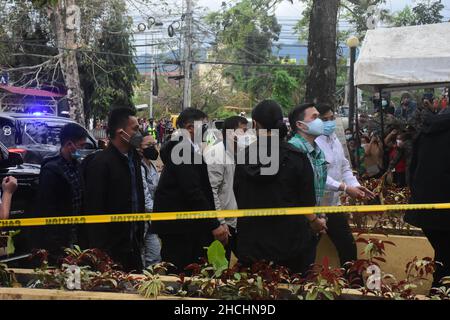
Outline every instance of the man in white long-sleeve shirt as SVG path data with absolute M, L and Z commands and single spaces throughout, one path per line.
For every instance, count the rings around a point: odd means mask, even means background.
M 245 139 L 244 135 L 248 123 L 247 119 L 239 116 L 234 116 L 224 120 L 222 132 L 223 141 L 219 141 L 205 150 L 205 160 L 207 164 L 209 178 L 213 193 L 215 206 L 216 210 L 229 210 L 238 209 L 233 189 L 235 166 L 235 152 L 237 148 L 244 147 L 241 138 Z M 226 255 L 229 260 L 232 252 L 236 246 L 235 237 L 237 220 L 236 218 L 218 219 L 228 233 L 228 243 L 226 246 Z
M 318 137 L 315 141 L 324 154 L 327 162 L 327 180 L 325 193 L 321 201 L 321 206 L 340 206 L 340 192 L 344 192 L 353 198 L 374 198 L 373 193 L 361 186 L 356 178 L 353 174 L 349 161 L 345 158 L 345 154 L 342 145 L 334 132 L 336 126 L 334 113 L 331 107 L 327 105 L 320 105 L 317 108 L 320 113 L 320 117 L 324 123 L 324 135 Z M 341 264 L 351 261 L 356 260 L 357 256 L 356 245 L 345 214 L 329 214 L 327 223 L 328 229 L 327 233 L 334 244 L 338 252 Z

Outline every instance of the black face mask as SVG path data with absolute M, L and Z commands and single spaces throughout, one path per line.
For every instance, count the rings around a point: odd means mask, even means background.
M 143 149 L 143 155 L 146 159 L 153 160 L 157 160 L 158 156 L 159 156 L 159 152 L 158 151 L 154 146 L 150 146 L 150 147 Z

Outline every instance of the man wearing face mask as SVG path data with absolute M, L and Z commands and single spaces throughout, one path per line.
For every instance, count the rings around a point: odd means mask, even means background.
M 295 132 L 295 134 L 288 142 L 293 145 L 307 155 L 310 162 L 313 168 L 314 174 L 314 182 L 316 197 L 316 205 L 320 207 L 325 190 L 327 178 L 327 164 L 325 156 L 320 147 L 316 144 L 315 139 L 324 133 L 324 124 L 318 115 L 320 115 L 313 103 L 306 103 L 294 108 L 289 115 L 289 120 L 291 127 Z
M 205 160 L 208 166 L 208 172 L 214 198 L 215 206 L 216 210 L 233 210 L 238 209 L 233 189 L 234 174 L 236 165 L 235 160 L 238 149 L 245 147 L 245 133 L 248 122 L 246 118 L 238 116 L 234 116 L 226 119 L 223 124 L 222 134 L 223 140 L 205 150 Z M 224 240 L 228 240 L 229 244 L 225 242 L 227 259 L 230 260 L 231 255 L 231 251 L 235 252 L 235 238 L 237 218 L 218 219 L 226 232 L 224 235 Z
M 141 171 L 143 179 L 143 183 L 145 200 L 145 212 L 153 212 L 153 206 L 155 193 L 159 180 L 159 174 L 155 166 L 152 161 L 156 161 L 160 155 L 156 147 L 156 141 L 153 136 L 148 135 L 143 138 L 141 147 L 138 151 L 142 158 Z M 157 263 L 161 262 L 161 245 L 157 234 L 153 233 L 151 227 L 151 222 L 149 221 L 145 223 L 144 245 L 143 252 L 143 259 L 144 267 L 146 268 Z
M 404 92 L 401 97 L 401 104 L 395 110 L 394 114 L 396 118 L 402 120 L 406 122 L 408 122 L 414 119 L 415 117 L 417 107 L 417 103 L 413 100 L 411 96 L 408 92 Z
M 116 108 L 111 111 L 108 121 L 108 135 L 111 141 L 106 149 L 96 154 L 94 158 L 90 160 L 85 169 L 86 189 L 86 214 L 109 214 L 142 213 L 145 209 L 145 204 L 143 188 L 143 181 L 141 171 L 141 161 L 137 150 L 141 145 L 143 139 L 134 110 L 127 108 Z M 92 224 L 87 226 L 88 244 L 90 248 L 98 248 L 109 254 L 114 261 L 122 266 L 125 271 L 141 272 L 142 268 L 141 250 L 143 246 L 144 228 L 144 222 L 121 222 L 123 223 Z
M 160 153 L 164 166 L 155 194 L 153 212 L 169 212 L 192 211 L 215 210 L 214 199 L 208 175 L 207 167 L 202 154 L 202 141 L 201 137 L 205 137 L 207 116 L 202 111 L 192 108 L 187 108 L 181 112 L 177 120 L 178 131 L 173 134 L 171 139 L 162 146 Z M 204 248 L 209 246 L 215 239 L 223 241 L 227 235 L 225 229 L 217 219 L 199 219 L 173 221 L 152 221 L 153 232 L 157 233 L 161 239 L 162 245 L 161 254 L 162 260 L 174 264 L 175 269 L 168 272 L 185 272 L 184 268 L 192 263 L 198 262 L 199 258 L 204 257 L 206 252 Z
M 324 134 L 316 138 L 315 141 L 324 154 L 327 164 L 327 179 L 326 183 L 327 187 L 321 201 L 322 206 L 340 206 L 340 193 L 344 192 L 353 198 L 366 198 L 370 199 L 374 197 L 373 193 L 361 186 L 353 174 L 349 161 L 345 158 L 345 154 L 342 146 L 335 133 L 336 125 L 334 110 L 328 105 L 322 104 L 317 107 L 320 114 L 320 118 L 324 124 Z M 327 224 L 328 228 L 327 233 L 335 246 L 338 252 L 342 267 L 347 262 L 356 260 L 357 256 L 356 245 L 345 214 L 331 214 L 327 216 L 328 220 Z
M 37 216 L 41 217 L 64 216 L 76 216 L 81 214 L 83 201 L 85 196 L 83 179 L 81 174 L 80 167 L 78 160 L 80 157 L 79 149 L 83 148 L 86 142 L 88 135 L 85 129 L 77 124 L 70 123 L 66 125 L 61 129 L 60 136 L 61 147 L 59 155 L 44 160 L 41 166 L 37 199 Z M 44 248 L 48 250 L 49 254 L 49 262 L 52 264 L 57 263 L 59 258 L 64 255 L 64 248 L 78 244 L 78 225 L 62 225 L 58 226 L 50 226 L 40 227 L 36 230 L 37 234 L 34 238 L 36 242 L 32 244 L 35 248 Z
M 346 141 L 349 141 L 353 139 L 353 135 L 351 129 L 347 128 L 346 130 L 345 128 L 345 137 Z

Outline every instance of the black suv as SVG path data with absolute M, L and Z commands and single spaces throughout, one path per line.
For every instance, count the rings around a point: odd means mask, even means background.
M 59 133 L 62 127 L 68 123 L 77 123 L 72 120 L 67 118 L 52 116 L 47 116 L 12 113 L 0 113 L 0 141 L 8 148 L 10 152 L 21 153 L 24 163 L 31 164 L 41 164 L 44 158 L 50 157 L 58 154 L 60 146 Z M 93 136 L 88 131 L 89 137 L 85 146 L 81 153 L 85 156 L 91 153 L 97 149 L 97 142 Z
M 12 201 L 10 218 L 24 218 L 33 217 L 36 196 L 39 183 L 40 165 L 44 159 L 58 154 L 60 147 L 59 134 L 63 126 L 68 123 L 76 123 L 70 119 L 60 117 L 7 113 L 0 113 L 0 141 L 8 148 L 11 159 L 0 161 L 0 184 L 5 176 L 14 176 L 18 181 L 18 188 L 13 197 Z M 28 252 L 30 245 L 30 228 L 20 228 L 21 232 L 14 240 L 17 252 L 21 253 Z M 96 151 L 98 146 L 97 142 L 88 131 L 88 138 L 84 149 L 80 151 L 84 157 Z
M 18 216 L 32 209 L 30 206 L 33 202 L 39 181 L 40 165 L 44 158 L 50 157 L 58 154 L 60 147 L 59 134 L 63 126 L 68 123 L 76 123 L 72 120 L 67 118 L 48 116 L 36 116 L 24 114 L 4 113 L 0 113 L 0 140 L 8 149 L 12 153 L 19 153 L 22 157 L 23 163 L 12 167 L 4 168 L 0 168 L 0 180 L 9 175 L 15 176 L 18 181 L 19 186 L 13 198 L 11 213 L 11 217 Z M 97 150 L 97 141 L 89 134 L 85 148 L 80 152 L 85 156 Z

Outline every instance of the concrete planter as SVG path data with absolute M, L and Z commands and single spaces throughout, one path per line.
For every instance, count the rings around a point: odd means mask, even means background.
M 212 299 L 181 297 L 170 295 L 161 295 L 154 299 L 148 299 L 138 294 L 130 293 L 105 292 L 93 291 L 62 290 L 50 289 L 37 289 L 17 287 L 17 288 L 0 288 L 0 300 L 182 300 L 212 300 Z M 379 297 L 372 295 L 363 296 L 359 291 L 351 289 L 344 289 L 341 296 L 338 297 L 337 300 L 388 300 L 385 298 Z M 21 283 L 26 283 L 35 276 L 34 270 L 26 269 L 9 269 L 15 272 L 17 280 Z M 168 286 L 174 286 L 179 278 L 171 276 L 160 276 L 161 280 Z M 284 292 L 285 299 L 295 299 L 295 297 L 289 297 L 288 285 L 280 284 L 279 289 Z M 419 295 L 418 299 L 422 300 L 427 298 Z M 138 277 L 142 275 L 135 275 Z
M 370 238 L 375 238 L 394 242 L 395 246 L 388 245 L 386 248 L 386 263 L 380 263 L 380 265 L 382 272 L 393 275 L 399 280 L 405 278 L 405 274 L 406 264 L 416 256 L 420 259 L 426 257 L 434 258 L 434 251 L 427 239 L 424 237 L 389 235 L 374 234 L 368 235 L 365 234 L 360 236 L 367 239 Z M 317 253 L 316 262 L 321 263 L 326 255 L 329 258 L 330 266 L 339 267 L 339 261 L 336 249 L 328 236 L 323 236 L 319 244 Z M 432 280 L 429 276 L 428 281 L 424 281 L 423 285 L 416 289 L 416 294 L 427 295 L 431 287 Z M 366 258 L 362 255 L 364 244 L 358 242 L 358 258 L 362 259 Z M 354 234 L 355 239 L 358 234 Z

